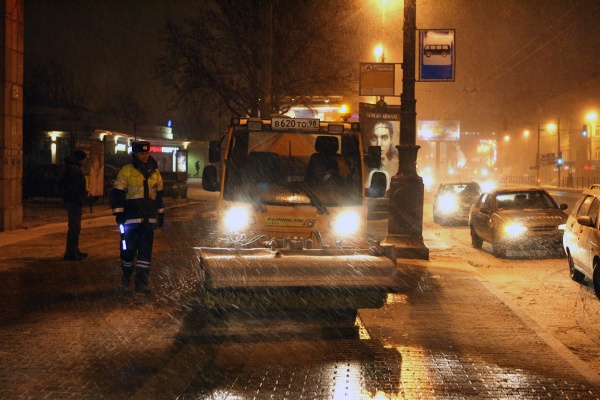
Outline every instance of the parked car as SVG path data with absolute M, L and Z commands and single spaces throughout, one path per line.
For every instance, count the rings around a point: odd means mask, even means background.
M 568 219 L 566 225 L 563 238 L 563 244 L 565 252 L 567 256 L 571 279 L 579 283 L 583 283 L 586 277 L 592 280 L 595 293 L 598 298 L 600 298 L 600 232 L 599 228 L 600 198 L 600 185 L 592 185 L 590 189 L 583 191 Z
M 563 233 L 568 216 L 563 210 L 567 208 L 566 204 L 557 205 L 553 198 L 544 189 L 537 187 L 506 187 L 494 189 L 488 193 L 482 194 L 475 204 L 470 208 L 469 223 L 473 248 L 482 248 L 484 240 L 492 244 L 493 254 L 497 257 L 505 257 L 508 250 L 537 249 L 543 249 L 562 252 Z
M 172 197 L 175 199 L 179 197 L 183 198 L 183 199 L 187 198 L 187 174 L 179 172 L 172 172 L 162 171 L 161 175 L 163 179 L 163 188 L 165 197 Z
M 471 207 L 477 200 L 482 192 L 480 185 L 476 182 L 472 181 L 464 182 L 446 182 L 440 184 L 434 198 L 433 207 L 433 216 L 434 222 L 443 225 L 453 222 L 458 222 L 467 224 Z

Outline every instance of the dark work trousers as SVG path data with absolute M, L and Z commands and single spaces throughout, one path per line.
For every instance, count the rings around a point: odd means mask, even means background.
M 154 228 L 147 224 L 140 224 L 138 227 L 132 228 L 125 225 L 125 233 L 126 249 L 124 250 L 121 242 L 120 254 L 122 265 L 133 271 L 134 268 L 143 268 L 150 269 L 153 244 Z
M 64 204 L 68 214 L 68 229 L 65 256 L 70 257 L 74 257 L 78 255 L 80 251 L 79 248 L 79 241 L 81 228 L 82 212 L 82 204 L 71 202 L 65 202 Z

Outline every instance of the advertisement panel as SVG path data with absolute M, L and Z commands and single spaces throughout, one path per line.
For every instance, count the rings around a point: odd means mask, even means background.
M 386 105 L 380 108 L 376 104 L 364 103 L 359 103 L 359 115 L 364 142 L 362 146 L 366 149 L 369 146 L 381 146 L 382 150 L 381 159 L 381 170 L 386 173 L 388 180 L 388 187 L 389 189 L 390 178 L 397 174 L 399 166 L 398 149 L 395 147 L 400 144 L 400 106 L 394 105 Z
M 432 141 L 458 141 L 460 138 L 460 125 L 459 121 L 429 120 L 422 120 L 417 122 L 417 137 L 419 140 Z
M 96 140 L 90 140 L 80 139 L 76 141 L 75 147 L 84 150 L 88 157 L 86 162 L 82 169 L 83 172 L 86 179 L 86 188 L 90 196 L 103 196 L 104 192 L 104 142 Z
M 177 151 L 176 155 L 177 161 L 176 168 L 177 168 L 176 172 L 180 172 L 187 173 L 188 167 L 187 169 L 188 156 L 188 152 L 186 151 Z

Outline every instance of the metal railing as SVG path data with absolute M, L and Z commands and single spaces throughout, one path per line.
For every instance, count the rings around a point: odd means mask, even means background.
M 585 189 L 589 188 L 594 184 L 600 184 L 600 177 L 570 177 L 561 177 L 560 181 L 556 185 L 557 181 L 550 184 L 542 184 L 545 186 L 555 186 L 565 188 Z M 534 177 L 512 176 L 507 176 L 502 179 L 500 183 L 510 185 L 518 185 L 539 186 Z
M 535 177 L 512 176 L 504 176 L 499 183 L 504 185 L 527 186 L 537 186 L 536 179 Z

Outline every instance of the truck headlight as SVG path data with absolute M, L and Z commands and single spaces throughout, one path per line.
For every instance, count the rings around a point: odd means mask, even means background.
M 509 236 L 515 237 L 520 235 L 526 231 L 527 229 L 526 227 L 518 223 L 512 223 L 505 226 L 504 227 L 504 232 Z
M 349 211 L 350 212 L 345 212 L 338 215 L 334 222 L 333 227 L 336 233 L 343 236 L 351 234 L 356 232 L 360 225 L 360 218 L 358 213 Z
M 456 211 L 458 208 L 458 201 L 457 196 L 456 196 L 452 194 L 446 194 L 441 196 L 438 202 L 438 206 L 441 211 L 445 212 L 449 212 Z
M 242 207 L 235 207 L 228 210 L 225 215 L 224 220 L 225 226 L 231 231 L 237 232 L 245 228 L 249 225 L 250 220 L 249 213 L 247 209 Z

